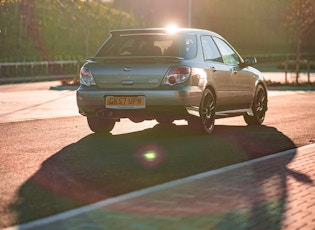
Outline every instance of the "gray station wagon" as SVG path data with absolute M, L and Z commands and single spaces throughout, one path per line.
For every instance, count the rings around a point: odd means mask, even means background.
M 80 74 L 80 86 L 77 91 L 77 103 L 80 114 L 86 116 L 89 127 L 95 133 L 108 133 L 121 118 L 128 118 L 134 122 L 156 119 L 160 124 L 170 124 L 175 120 L 185 119 L 192 128 L 201 130 L 209 135 L 214 129 L 216 118 L 242 115 L 248 125 L 260 125 L 264 120 L 267 109 L 267 89 L 262 73 L 250 66 L 256 63 L 256 58 L 242 58 L 236 51 L 223 37 L 211 31 L 195 29 L 129 29 L 111 31 L 109 37 L 99 49 L 94 57 L 88 59 L 81 69 Z

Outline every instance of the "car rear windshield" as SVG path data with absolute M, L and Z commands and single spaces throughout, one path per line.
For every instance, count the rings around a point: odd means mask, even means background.
M 123 34 L 121 35 L 115 34 L 97 51 L 96 57 L 110 57 L 133 56 L 172 56 L 181 57 L 185 59 L 191 59 L 195 57 L 197 52 L 196 37 L 194 34 L 157 34 Z

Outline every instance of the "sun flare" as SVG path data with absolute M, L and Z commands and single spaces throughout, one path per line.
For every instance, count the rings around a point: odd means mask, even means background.
M 177 29 L 178 31 L 178 26 L 175 24 L 170 24 L 166 27 L 168 32 L 171 33 L 176 33 Z

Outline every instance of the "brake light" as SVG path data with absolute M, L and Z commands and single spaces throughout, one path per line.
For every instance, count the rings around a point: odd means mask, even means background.
M 162 84 L 165 85 L 173 85 L 182 83 L 186 81 L 187 81 L 190 76 L 191 70 L 191 68 L 186 66 L 178 66 L 174 67 L 171 67 L 166 74 L 163 80 Z
M 87 86 L 96 85 L 96 84 L 93 77 L 91 72 L 89 68 L 83 66 L 80 71 L 80 84 L 85 85 Z

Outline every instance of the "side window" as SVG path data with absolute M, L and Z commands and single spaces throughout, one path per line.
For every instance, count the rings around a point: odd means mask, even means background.
M 239 64 L 239 59 L 238 57 L 232 48 L 224 41 L 216 37 L 213 37 L 213 38 L 217 45 L 222 55 L 223 60 L 225 64 L 231 65 L 235 65 Z
M 196 56 L 197 51 L 196 46 L 196 37 L 191 35 L 187 35 L 184 39 L 184 50 L 183 55 L 185 59 L 191 59 Z
M 203 50 L 204 55 L 204 59 L 207 61 L 222 62 L 223 62 L 221 55 L 217 47 L 214 42 L 210 36 L 202 36 L 201 39 Z

